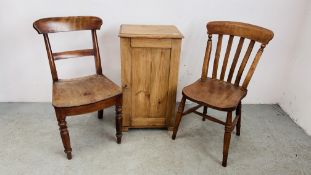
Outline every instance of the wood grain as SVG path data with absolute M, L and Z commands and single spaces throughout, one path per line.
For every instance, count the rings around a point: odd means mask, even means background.
M 212 21 L 214 22 L 209 22 L 207 25 L 208 34 L 221 34 L 226 35 L 224 34 L 230 35 L 239 36 L 243 38 L 247 38 L 251 40 L 255 40 L 256 41 L 264 44 L 268 44 L 271 39 L 272 39 L 274 35 L 272 31 L 268 29 L 258 26 L 250 24 L 240 22 L 224 21 Z
M 150 48 L 133 48 L 132 51 L 132 78 L 131 82 L 132 86 L 132 106 L 134 106 L 132 109 L 132 118 L 148 118 L 149 114 L 150 104 L 150 78 L 151 62 L 153 58 L 151 53 L 152 49 Z
M 89 56 L 93 56 L 94 54 L 94 50 L 92 49 L 86 49 L 82 50 L 77 50 L 71 51 L 59 52 L 53 53 L 54 60 L 58 60 L 71 58 L 80 57 Z
M 202 120 L 208 119 L 209 120 L 220 124 L 225 125 L 222 166 L 226 168 L 227 164 L 231 135 L 231 133 L 236 126 L 237 130 L 236 136 L 240 136 L 241 120 L 241 102 L 247 93 L 247 87 L 254 72 L 261 56 L 266 45 L 273 37 L 273 32 L 267 29 L 246 23 L 222 21 L 215 21 L 207 23 L 208 35 L 208 40 L 202 70 L 201 79 L 183 88 L 182 93 L 183 96 L 177 112 L 172 139 L 175 140 L 181 120 L 182 116 L 192 112 L 203 117 Z M 212 35 L 218 35 L 218 40 L 215 55 L 212 77 L 207 77 L 210 58 L 210 54 L 212 49 Z M 229 38 L 223 63 L 220 78 L 217 78 L 217 70 L 219 66 L 219 59 L 221 51 L 223 35 L 228 35 Z M 255 57 L 241 86 L 239 84 L 246 66 L 256 42 L 262 43 Z M 228 76 L 227 81 L 224 80 L 225 78 L 229 57 L 234 37 L 240 37 L 238 45 L 235 53 L 233 59 Z M 240 55 L 243 45 L 245 39 L 249 39 L 250 42 L 243 58 L 236 76 L 234 84 L 231 83 Z M 220 120 L 214 117 L 207 115 L 207 107 L 227 112 L 226 122 Z M 198 104 L 198 105 L 184 112 L 183 111 L 186 100 L 189 100 Z M 200 106 L 204 106 L 203 113 L 196 111 Z M 236 109 L 236 116 L 232 121 L 232 112 Z
M 120 46 L 122 50 L 121 53 L 121 78 L 123 97 L 123 128 L 127 127 L 131 125 L 130 120 L 131 116 L 132 102 L 132 88 L 131 84 L 132 74 L 132 59 L 131 55 L 130 38 L 120 38 Z
M 121 44 L 122 78 L 122 82 L 124 97 L 124 121 L 123 130 L 127 130 L 129 128 L 156 128 L 171 128 L 173 125 L 173 120 L 175 112 L 176 97 L 176 93 L 178 78 L 178 69 L 182 36 L 176 27 L 172 26 L 134 25 L 122 25 L 120 31 Z
M 213 67 L 213 71 L 212 78 L 217 78 L 217 74 L 219 59 L 221 51 L 222 44 L 222 40 L 223 36 L 221 33 L 220 35 L 218 35 L 217 47 L 216 49 L 214 62 Z
M 228 77 L 227 82 L 231 82 L 232 80 L 233 75 L 238 61 L 243 45 L 245 38 L 240 38 L 237 49 L 236 50 L 233 60 L 231 65 L 230 70 Z
M 158 48 L 171 48 L 172 46 L 171 39 L 156 39 L 152 38 L 148 39 L 144 38 L 132 38 L 131 41 L 131 47 L 141 47 Z
M 180 60 L 181 46 L 181 39 L 172 39 L 172 46 L 170 63 L 169 82 L 168 91 L 167 114 L 166 112 L 167 119 L 167 123 L 168 127 L 172 127 L 174 124 L 174 120 L 176 104 L 176 97 L 178 80 L 179 64 Z
M 52 51 L 48 35 L 47 34 L 43 34 L 46 48 L 48 58 L 49 62 L 50 69 L 53 81 L 54 82 L 58 80 L 58 76 L 56 66 L 54 60 Z
M 82 30 L 99 30 L 102 24 L 102 19 L 92 16 L 71 16 L 67 17 L 59 17 L 43 18 L 38 20 L 33 23 L 34 28 L 36 29 L 39 34 L 53 33 L 60 32 L 64 32 Z
M 102 75 L 102 71 L 101 62 L 99 50 L 97 36 L 96 30 L 92 30 L 92 41 L 93 45 L 94 53 L 95 64 L 96 72 L 98 75 Z
M 125 25 L 121 25 L 119 35 L 119 37 L 139 38 L 171 38 L 169 39 L 175 38 L 179 38 L 179 39 L 183 38 L 183 35 L 181 33 L 175 26 L 171 25 L 135 25 L 123 24 Z
M 258 63 L 263 52 L 265 47 L 265 45 L 261 45 L 261 46 L 256 55 L 254 61 L 253 59 L 253 63 L 252 63 L 250 68 L 248 72 L 242 85 L 243 88 L 246 89 L 247 89 L 249 83 Z
M 110 80 L 102 74 L 101 64 L 96 30 L 100 28 L 102 21 L 99 17 L 84 17 L 78 16 L 76 17 L 66 17 L 48 18 L 40 19 L 34 22 L 34 27 L 39 34 L 43 34 L 48 58 L 53 81 L 53 86 L 52 103 L 54 107 L 65 152 L 67 156 L 67 159 L 72 159 L 72 151 L 66 119 L 68 116 L 77 115 L 98 111 L 98 117 L 102 119 L 103 109 L 115 105 L 116 107 L 116 133 L 117 143 L 121 144 L 122 133 L 121 129 L 122 123 L 122 93 L 120 88 Z M 53 53 L 49 40 L 48 33 L 76 31 L 74 30 L 91 30 L 92 33 L 93 49 L 78 50 Z M 97 74 L 95 75 L 63 80 L 59 80 L 58 77 L 54 60 L 64 59 L 83 56 L 88 56 L 90 55 L 94 55 L 95 61 L 95 65 Z
M 202 68 L 201 80 L 204 81 L 206 80 L 209 68 L 210 56 L 211 56 L 212 42 L 212 35 L 208 35 L 208 39 L 205 53 L 204 60 Z
M 251 40 L 248 47 L 244 57 L 241 64 L 239 69 L 237 75 L 235 82 L 235 85 L 239 85 L 239 83 L 240 81 L 244 70 L 250 56 L 255 43 L 255 41 L 253 40 Z
M 150 106 L 149 117 L 155 117 L 166 118 L 167 103 L 168 97 L 168 93 L 167 91 L 169 83 L 170 67 L 170 59 L 171 50 L 169 49 L 152 49 L 151 54 L 154 57 L 151 59 L 151 63 L 150 86 Z
M 226 74 L 226 70 L 229 58 L 229 57 L 231 50 L 234 36 L 232 35 L 230 35 L 227 46 L 225 55 L 223 63 L 222 68 L 220 79 L 220 80 L 224 80 L 225 74 Z

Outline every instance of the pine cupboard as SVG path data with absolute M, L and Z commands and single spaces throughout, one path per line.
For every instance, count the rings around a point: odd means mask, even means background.
M 130 128 L 167 128 L 171 130 L 173 126 L 173 120 L 175 115 L 176 93 L 178 78 L 178 72 L 182 35 L 176 27 L 171 25 L 121 25 L 119 34 L 121 49 L 121 72 L 123 96 L 123 131 L 127 131 Z

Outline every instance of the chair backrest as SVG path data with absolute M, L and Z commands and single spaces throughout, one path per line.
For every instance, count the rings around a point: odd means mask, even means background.
M 53 81 L 57 81 L 58 77 L 56 68 L 55 63 L 56 60 L 87 56 L 94 56 L 95 60 L 96 72 L 97 74 L 102 75 L 102 71 L 99 51 L 96 30 L 99 30 L 102 24 L 102 20 L 100 18 L 91 16 L 72 16 L 70 17 L 60 17 L 46 18 L 40 19 L 34 22 L 33 26 L 39 34 L 43 34 L 51 71 Z M 53 53 L 51 47 L 48 35 L 50 33 L 64 32 L 75 31 L 79 30 L 91 30 L 93 44 L 93 48 L 89 49 L 78 50 L 59 52 Z
M 242 75 L 246 66 L 255 44 L 257 42 L 261 44 L 253 60 L 242 84 L 242 88 L 246 89 L 254 72 L 256 67 L 265 47 L 273 37 L 274 35 L 272 31 L 261 27 L 249 24 L 237 22 L 223 21 L 215 21 L 207 23 L 208 38 L 202 71 L 201 80 L 206 80 L 207 78 L 208 71 L 212 48 L 212 35 L 218 35 L 218 39 L 215 54 L 212 73 L 212 79 L 217 79 L 231 83 L 240 55 L 245 39 L 251 40 L 250 41 L 244 56 L 240 64 L 235 80 L 234 85 L 239 86 Z M 234 37 L 239 37 L 239 41 L 232 62 L 226 81 L 225 78 L 228 63 L 231 49 Z M 225 35 L 229 36 L 221 70 L 220 77 L 218 77 L 218 72 L 219 62 L 222 45 L 223 37 Z

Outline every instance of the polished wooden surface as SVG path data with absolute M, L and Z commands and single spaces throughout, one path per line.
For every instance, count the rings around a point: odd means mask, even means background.
M 86 49 L 82 50 L 78 50 L 70 51 L 59 52 L 53 53 L 54 60 L 66 59 L 71 58 L 80 57 L 89 56 L 93 56 L 94 54 L 94 50 L 92 49 Z
M 123 97 L 123 116 L 124 120 L 123 125 L 123 130 L 130 128 L 171 128 L 173 125 L 173 117 L 175 112 L 176 94 L 179 61 L 181 41 L 182 36 L 175 26 L 158 26 L 136 25 L 122 25 L 120 30 L 121 54 L 122 83 Z
M 247 88 L 254 72 L 265 47 L 273 37 L 273 32 L 267 29 L 257 26 L 240 22 L 220 21 L 216 21 L 207 23 L 208 38 L 202 70 L 201 78 L 197 81 L 183 88 L 182 92 L 183 96 L 177 112 L 172 139 L 175 139 L 182 116 L 193 112 L 203 117 L 203 121 L 207 119 L 225 126 L 223 156 L 222 166 L 227 166 L 227 161 L 231 136 L 231 132 L 234 130 L 235 126 L 237 130 L 236 135 L 240 135 L 241 121 L 241 100 L 247 95 Z M 207 114 L 207 107 L 227 112 L 227 116 L 225 122 L 218 119 Z M 212 71 L 209 71 L 209 65 L 211 61 L 212 45 L 212 40 L 214 35 L 217 35 L 217 41 L 213 63 Z M 238 38 L 237 46 L 230 67 L 229 60 L 230 54 L 234 38 Z M 184 112 L 183 112 L 186 99 L 200 104 Z M 249 65 L 247 73 L 243 75 L 256 44 L 258 42 L 259 47 L 252 62 Z M 223 60 L 221 66 L 221 55 L 224 39 L 225 37 L 228 38 Z M 241 55 L 244 43 L 250 41 L 244 55 L 240 61 Z M 203 105 L 203 113 L 197 111 L 197 109 Z M 236 116 L 233 120 L 232 113 L 236 109 Z M 208 72 L 212 72 L 212 76 L 208 76 Z M 238 66 L 237 73 L 236 71 L 237 65 Z M 221 72 L 218 71 L 220 68 Z
M 268 29 L 258 26 L 250 24 L 240 22 L 224 21 L 212 21 L 214 22 L 210 22 L 207 24 L 208 34 L 215 34 L 232 35 L 250 39 L 250 40 L 254 40 L 263 44 L 268 44 L 271 39 L 272 39 L 274 35 L 272 31 Z
M 38 20 L 33 23 L 34 28 L 36 29 L 39 34 L 51 33 L 60 32 L 74 31 L 81 30 L 99 30 L 102 24 L 102 20 L 100 18 L 92 16 L 70 16 L 68 17 L 59 17 L 43 18 Z
M 212 107 L 212 108 L 224 111 L 231 110 L 235 110 L 241 99 L 245 97 L 247 93 L 247 90 L 241 88 L 230 83 L 218 80 L 214 80 L 209 78 L 207 80 L 203 81 L 199 80 L 192 84 L 185 87 L 184 87 L 183 91 L 183 95 L 187 96 L 191 101 L 194 101 L 205 106 Z
M 72 150 L 70 142 L 69 132 L 67 127 L 66 120 L 67 116 L 77 115 L 91 112 L 98 111 L 98 118 L 103 119 L 103 109 L 112 106 L 116 105 L 116 130 L 117 144 L 121 143 L 122 131 L 121 132 L 122 120 L 122 95 L 121 88 L 114 83 L 102 74 L 101 62 L 100 57 L 97 37 L 96 30 L 100 29 L 102 22 L 101 18 L 86 16 L 77 16 L 75 17 L 67 17 L 45 18 L 35 21 L 33 25 L 39 34 L 43 34 L 50 67 L 53 81 L 53 96 L 52 103 L 55 109 L 57 119 L 64 148 L 68 159 L 72 159 Z M 92 36 L 93 48 L 91 49 L 67 51 L 54 53 L 52 51 L 48 35 L 50 33 L 75 31 L 78 30 L 90 30 Z M 84 56 L 94 56 L 95 60 L 96 75 L 89 76 L 71 79 L 61 80 L 58 77 L 55 62 L 57 60 L 79 57 L 83 57 Z
M 123 24 L 125 25 L 121 25 L 120 30 L 119 37 L 139 38 L 183 38 L 183 36 L 179 30 L 173 25 L 135 25 Z
M 106 77 L 102 75 L 94 75 L 66 80 L 60 80 L 54 83 L 53 84 L 53 93 L 52 102 L 53 106 L 58 107 L 67 107 L 78 106 L 93 103 L 121 94 L 121 88 L 114 83 Z

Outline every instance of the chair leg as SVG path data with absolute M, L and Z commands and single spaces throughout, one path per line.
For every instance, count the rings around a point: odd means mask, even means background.
M 186 100 L 185 96 L 183 96 L 178 108 L 178 110 L 176 116 L 175 123 L 173 131 L 172 139 L 175 140 L 178 129 L 182 116 L 182 115 L 184 108 Z
M 56 114 L 58 122 L 60 133 L 62 140 L 62 141 L 64 148 L 64 152 L 66 153 L 67 157 L 68 160 L 72 159 L 72 150 L 70 142 L 69 132 L 67 128 L 67 124 L 65 118 L 66 120 L 66 116 L 62 115 L 59 111 L 56 111 Z
M 207 113 L 207 108 L 208 107 L 204 106 L 203 113 L 205 116 Z M 202 121 L 205 121 L 207 119 L 204 117 L 202 117 Z
M 98 119 L 103 119 L 103 110 L 99 110 L 98 113 Z
M 242 104 L 241 106 L 241 102 L 240 102 L 236 110 L 236 115 L 240 117 L 239 118 L 236 126 L 236 135 L 239 136 L 240 136 L 241 121 L 241 116 L 242 118 L 241 113 L 242 113 L 241 108 Z
M 240 136 L 241 126 L 242 112 L 242 106 L 241 102 L 240 102 L 236 110 L 236 115 L 239 116 L 238 123 L 237 121 L 236 128 L 236 135 L 239 136 Z
M 227 115 L 226 123 L 225 128 L 224 138 L 223 153 L 223 157 L 222 166 L 225 167 L 227 166 L 227 161 L 229 149 L 230 141 L 231 137 L 231 133 L 232 117 L 232 112 L 228 112 Z
M 117 101 L 115 108 L 116 114 L 116 118 L 115 122 L 116 126 L 116 131 L 117 143 L 119 144 L 121 143 L 122 135 L 122 96 L 118 98 Z

